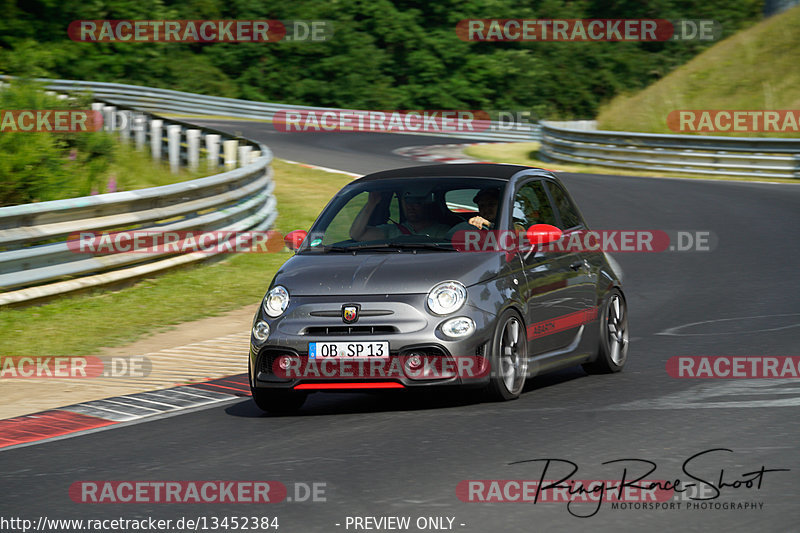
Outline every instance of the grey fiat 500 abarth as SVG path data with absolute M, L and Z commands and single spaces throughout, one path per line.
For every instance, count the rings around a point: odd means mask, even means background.
M 467 164 L 423 166 L 378 172 L 353 181 L 334 196 L 308 231 L 292 231 L 284 240 L 296 252 L 275 275 L 253 321 L 249 359 L 250 383 L 254 400 L 262 410 L 284 412 L 299 408 L 312 391 L 412 389 L 448 386 L 484 388 L 487 397 L 503 401 L 518 398 L 528 377 L 579 364 L 589 373 L 617 372 L 625 366 L 628 348 L 627 312 L 618 264 L 604 252 L 558 246 L 575 233 L 589 230 L 579 210 L 559 179 L 547 170 L 515 165 Z

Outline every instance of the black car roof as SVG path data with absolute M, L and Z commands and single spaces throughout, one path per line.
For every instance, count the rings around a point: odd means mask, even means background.
M 467 163 L 465 164 L 442 164 L 408 167 L 377 172 L 364 176 L 355 182 L 395 178 L 434 177 L 473 177 L 509 179 L 519 172 L 525 170 L 541 170 L 549 174 L 547 170 L 519 165 L 499 164 Z

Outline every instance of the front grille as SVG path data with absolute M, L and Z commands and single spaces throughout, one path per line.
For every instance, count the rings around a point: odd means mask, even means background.
M 334 310 L 312 311 L 309 314 L 316 317 L 328 317 L 341 318 L 342 314 L 342 309 L 338 309 Z M 385 316 L 394 314 L 394 311 L 388 310 L 376 310 L 362 309 L 359 314 L 363 317 Z
M 303 330 L 303 335 L 322 336 L 349 335 L 363 335 L 386 334 L 397 333 L 397 328 L 390 325 L 345 325 L 341 326 L 314 326 L 308 327 Z

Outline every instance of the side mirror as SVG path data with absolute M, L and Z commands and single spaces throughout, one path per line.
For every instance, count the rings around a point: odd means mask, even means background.
M 541 246 L 553 242 L 557 241 L 561 238 L 563 231 L 556 227 L 548 224 L 535 224 L 528 229 L 526 233 L 526 238 L 531 245 L 531 247 L 525 256 L 525 260 L 536 250 L 537 246 Z
M 307 232 L 304 230 L 295 230 L 288 233 L 284 238 L 284 242 L 289 249 L 296 251 L 300 246 L 307 235 Z
M 562 230 L 554 226 L 547 224 L 536 224 L 529 228 L 526 233 L 526 237 L 529 243 L 537 245 L 544 245 L 559 240 L 562 235 Z

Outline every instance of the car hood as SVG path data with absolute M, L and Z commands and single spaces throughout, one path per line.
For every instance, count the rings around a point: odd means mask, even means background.
M 337 254 L 309 254 L 295 255 L 284 264 L 275 276 L 274 284 L 286 287 L 291 295 L 303 296 L 351 294 L 355 295 L 404 293 L 426 293 L 437 283 L 449 280 L 457 280 L 468 286 L 496 277 L 506 261 L 503 253 L 420 252 L 416 254 L 408 252 L 383 252 L 379 253 Z

